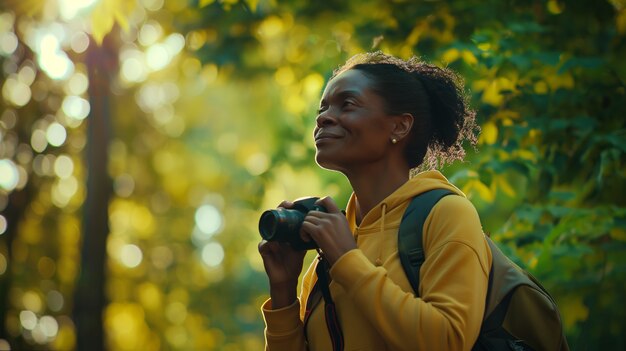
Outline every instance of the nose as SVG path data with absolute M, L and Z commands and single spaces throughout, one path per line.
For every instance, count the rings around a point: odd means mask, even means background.
M 327 110 L 318 114 L 318 115 L 316 119 L 316 124 L 318 128 L 324 127 L 336 124 L 337 122 L 336 118 L 331 115 L 328 110 Z

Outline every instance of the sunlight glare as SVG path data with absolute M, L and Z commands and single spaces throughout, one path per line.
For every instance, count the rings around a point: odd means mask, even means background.
M 47 33 L 38 38 L 39 41 L 37 46 L 39 50 L 38 62 L 43 71 L 51 78 L 63 80 L 68 78 L 74 72 L 74 65 L 65 52 L 61 50 L 59 39 L 55 36 L 53 34 Z
M 65 21 L 68 21 L 75 18 L 82 12 L 90 7 L 95 4 L 99 0 L 58 0 L 59 4 L 58 5 L 61 16 Z

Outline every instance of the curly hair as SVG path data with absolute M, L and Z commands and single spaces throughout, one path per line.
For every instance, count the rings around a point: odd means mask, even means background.
M 379 51 L 354 55 L 342 66 L 333 71 L 331 79 L 348 70 L 355 69 L 360 71 L 374 82 L 373 90 L 385 100 L 387 113 L 392 114 L 411 113 L 414 117 L 414 121 L 405 150 L 405 157 L 410 167 L 416 171 L 437 168 L 451 162 L 464 159 L 465 151 L 462 144 L 466 140 L 475 147 L 480 128 L 476 123 L 475 112 L 469 106 L 468 97 L 464 91 L 464 81 L 457 73 L 447 68 L 442 68 L 423 61 L 416 57 L 404 60 Z

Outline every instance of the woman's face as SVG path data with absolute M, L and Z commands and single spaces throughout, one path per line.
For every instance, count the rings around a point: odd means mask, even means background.
M 359 70 L 354 69 L 343 72 L 328 83 L 324 91 L 321 101 L 314 134 L 316 149 L 316 161 L 321 167 L 346 173 L 352 170 L 358 171 L 364 166 L 376 163 L 385 158 L 391 144 L 390 140 L 393 120 L 387 115 L 383 98 L 374 92 L 371 88 L 373 82 Z

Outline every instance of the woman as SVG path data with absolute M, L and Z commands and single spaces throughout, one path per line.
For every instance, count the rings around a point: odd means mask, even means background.
M 463 194 L 438 171 L 425 171 L 410 177 L 411 170 L 463 158 L 462 140 L 476 141 L 474 113 L 468 108 L 461 81 L 452 71 L 421 62 L 415 58 L 406 61 L 378 52 L 353 56 L 346 64 L 335 71 L 324 90 L 314 132 L 317 163 L 323 168 L 341 172 L 348 178 L 353 190 L 344 214 L 329 196 L 318 201 L 328 212 L 310 211 L 300 228 L 303 241 L 314 240 L 328 269 L 328 278 L 315 260 L 304 275 L 300 298 L 297 297 L 297 282 L 303 266 L 304 251 L 295 251 L 287 244 L 263 241 L 258 246 L 270 284 L 270 298 L 262 307 L 266 325 L 266 350 L 359 350 L 469 350 L 477 339 L 483 315 L 491 257 L 476 210 Z M 420 271 L 419 297 L 415 297 L 398 258 L 397 237 L 400 220 L 411 199 L 416 195 L 434 188 L 449 189 L 461 196 L 446 196 L 434 206 L 424 225 L 423 247 L 427 257 Z M 333 313 L 325 313 L 324 300 L 311 293 L 318 277 L 323 281 L 330 280 L 329 289 L 335 308 L 336 326 L 332 320 Z M 285 200 L 280 206 L 290 208 L 294 204 Z M 335 340 L 337 332 L 342 339 L 339 343 Z

